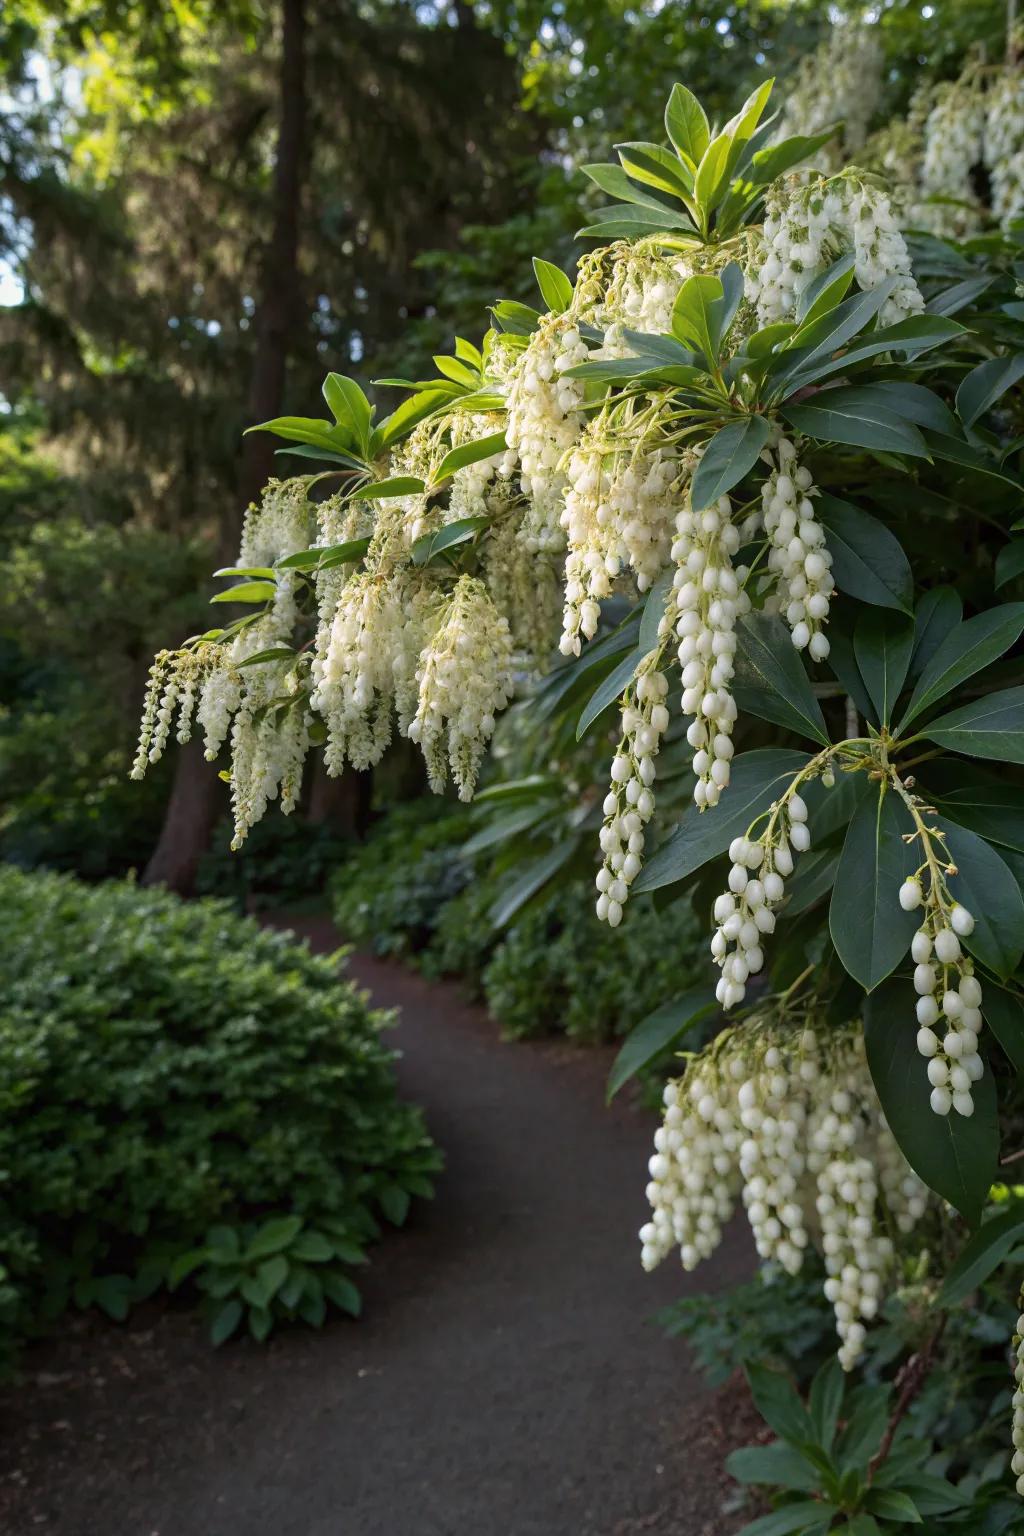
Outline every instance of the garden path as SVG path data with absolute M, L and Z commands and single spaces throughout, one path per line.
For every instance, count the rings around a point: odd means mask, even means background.
M 685 1277 L 672 1263 L 645 1277 L 636 1254 L 652 1120 L 624 1103 L 605 1109 L 602 1086 L 610 1055 L 551 1044 L 505 1045 L 481 1010 L 462 1003 L 456 989 L 358 954 L 349 969 L 378 1003 L 403 1009 L 395 1040 L 403 1089 L 421 1104 L 448 1161 L 434 1203 L 419 1206 L 407 1229 L 386 1238 L 365 1278 L 363 1319 L 279 1336 L 262 1348 L 245 1341 L 212 1353 L 190 1317 L 164 1312 L 129 1330 L 96 1329 L 76 1343 L 57 1341 L 32 1355 L 35 1383 L 22 1397 L 3 1460 L 17 1469 L 0 1498 L 0 1530 L 18 1536 L 39 1530 L 50 1536 L 723 1536 L 739 1522 L 722 1511 L 729 1487 L 720 1467 L 727 1449 L 747 1438 L 753 1423 L 737 1391 L 708 1392 L 683 1347 L 665 1340 L 651 1314 L 685 1290 L 720 1288 L 740 1278 L 751 1260 L 738 1229 L 697 1277 Z M 322 950 L 338 943 L 327 920 L 299 918 L 290 923 Z

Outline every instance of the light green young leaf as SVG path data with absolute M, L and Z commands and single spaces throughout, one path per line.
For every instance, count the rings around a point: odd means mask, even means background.
M 710 141 L 710 131 L 707 117 L 697 98 L 683 85 L 677 83 L 673 85 L 665 113 L 665 128 L 670 141 L 678 153 L 689 165 L 692 171 L 696 171 Z
M 560 314 L 567 310 L 572 302 L 573 294 L 573 284 L 567 274 L 554 264 L 540 258 L 533 257 L 533 266 L 542 297 L 548 311 L 555 314 Z

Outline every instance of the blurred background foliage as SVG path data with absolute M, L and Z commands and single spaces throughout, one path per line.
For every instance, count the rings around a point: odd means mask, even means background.
M 585 189 L 576 168 L 618 140 L 648 137 L 673 79 L 688 80 L 723 118 L 757 77 L 787 74 L 827 31 L 831 10 L 819 0 L 702 0 L 700 7 L 647 0 L 455 0 L 455 4 L 393 0 L 172 0 L 7 0 L 0 17 L 0 537 L 6 577 L 0 602 L 0 855 L 20 863 L 70 869 L 92 878 L 136 868 L 181 890 L 225 882 L 200 862 L 222 809 L 223 787 L 193 749 L 140 790 L 124 781 L 150 654 L 204 625 L 204 571 L 231 558 L 243 509 L 273 468 L 272 442 L 240 435 L 249 421 L 314 407 L 325 371 L 418 377 L 455 333 L 478 336 L 495 297 L 533 298 L 530 258 L 539 251 L 571 268 Z M 1005 20 L 1003 4 L 896 0 L 875 10 L 889 63 L 887 112 L 905 107 L 913 81 L 957 72 L 970 37 L 999 53 Z M 281 886 L 293 895 L 294 867 L 306 859 L 320 881 L 332 842 L 365 828 L 371 797 L 368 785 L 312 783 L 301 825 L 281 832 Z M 420 779 L 401 756 L 388 768 L 382 803 L 420 791 Z

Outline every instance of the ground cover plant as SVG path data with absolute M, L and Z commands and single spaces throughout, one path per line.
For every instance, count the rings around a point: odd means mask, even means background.
M 246 1326 L 258 1339 L 289 1319 L 319 1326 L 330 1309 L 359 1313 L 359 1270 L 383 1224 L 403 1222 L 411 1199 L 430 1195 L 439 1160 L 417 1109 L 399 1101 L 382 1016 L 337 971 L 336 959 L 315 957 L 285 934 L 262 931 L 218 901 L 184 904 L 176 897 L 119 883 L 88 887 L 68 877 L 23 873 L 0 867 L 5 926 L 0 1013 L 2 1124 L 0 1128 L 0 1301 L 5 1355 L 73 1307 L 96 1307 L 121 1320 L 137 1302 L 165 1287 L 201 1299 L 215 1343 Z
M 921 167 L 914 187 L 854 112 L 879 66 L 873 35 L 848 26 L 836 39 L 841 74 L 813 63 L 777 104 L 767 79 L 725 124 L 712 123 L 691 88 L 674 86 L 655 142 L 627 142 L 586 174 L 608 199 L 581 231 L 596 243 L 572 275 L 537 257 L 542 310 L 500 299 L 481 343 L 460 339 L 429 381 L 380 380 L 405 395 L 383 419 L 354 381 L 332 373 L 323 386 L 329 416 L 264 422 L 312 472 L 271 486 L 251 510 L 224 600 L 252 611 L 155 660 L 134 773 L 139 776 L 199 720 L 211 760 L 228 745 L 237 846 L 274 800 L 293 807 L 307 754 L 322 747 L 328 773 L 378 762 L 396 729 L 421 747 L 431 787 L 471 799 L 498 716 L 520 686 L 542 734 L 609 737 L 608 787 L 553 793 L 543 750 L 532 775 L 506 787 L 504 837 L 524 855 L 505 864 L 509 903 L 570 889 L 592 826 L 596 919 L 658 942 L 639 897 L 690 895 L 708 934 L 705 979 L 628 1041 L 616 1081 L 714 1013 L 722 1025 L 668 1084 L 650 1165 L 640 1258 L 649 1268 L 676 1252 L 688 1270 L 712 1253 L 733 1210 L 744 1207 L 761 1259 L 794 1277 L 815 1265 L 831 1318 L 833 1353 L 802 1395 L 787 1373 L 751 1364 L 751 1391 L 779 1443 L 735 1464 L 743 1480 L 770 1487 L 775 1508 L 747 1536 L 843 1530 L 862 1536 L 910 1523 L 996 1533 L 1021 1521 L 1013 1484 L 1024 1490 L 1024 1349 L 1007 1321 L 998 1348 L 1001 1447 L 990 1469 L 960 1467 L 911 1416 L 977 1294 L 1022 1242 L 1024 1201 L 995 1185 L 1021 1111 L 1016 1071 L 1024 1062 L 1023 734 L 1022 506 L 1024 103 L 1016 57 L 963 77 L 956 93 L 973 93 L 963 146 L 950 139 L 945 88 L 894 136 L 924 120 Z M 924 1290 L 902 1353 L 880 1380 L 862 1379 L 881 1322 L 912 1280 Z M 896 199 L 878 160 L 912 193 Z

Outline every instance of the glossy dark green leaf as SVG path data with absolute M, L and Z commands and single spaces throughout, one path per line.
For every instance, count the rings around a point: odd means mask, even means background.
M 993 275 L 966 278 L 931 298 L 926 306 L 927 313 L 946 316 L 955 314 L 972 303 L 991 286 L 995 279 Z
M 947 637 L 961 622 L 963 610 L 962 601 L 953 587 L 940 586 L 924 594 L 915 610 L 915 644 L 909 672 L 912 681 L 918 677 Z
M 909 612 L 913 593 L 913 580 L 909 562 L 898 540 L 879 519 L 834 496 L 824 494 L 813 503 L 826 532 L 826 543 L 833 560 L 833 575 L 840 592 L 876 606 Z
M 915 871 L 922 858 L 916 846 L 904 843 L 903 835 L 913 831 L 913 821 L 898 795 L 891 791 L 867 796 L 858 807 L 850 823 L 836 874 L 828 922 L 835 948 L 846 970 L 869 992 L 878 986 L 905 957 L 920 918 L 901 909 L 897 895 L 904 880 Z
M 771 435 L 771 425 L 763 416 L 753 415 L 731 423 L 720 429 L 708 443 L 694 474 L 691 487 L 691 504 L 695 512 L 715 504 L 719 497 L 729 492 L 756 464 Z
M 620 697 L 633 678 L 637 668 L 647 652 L 639 647 L 632 651 L 603 679 L 587 703 L 579 718 L 576 731 L 576 740 L 580 740 L 596 719 Z
M 537 257 L 533 257 L 533 266 L 535 274 L 546 309 L 553 314 L 561 314 L 571 306 L 573 295 L 573 283 L 566 273 L 554 264 Z
M 742 1527 L 736 1536 L 818 1536 L 829 1529 L 832 1517 L 838 1512 L 836 1507 L 826 1502 L 815 1500 L 802 1500 L 796 1503 L 786 1505 L 770 1514 L 758 1518 Z
M 641 651 L 649 652 L 658 644 L 658 633 L 665 611 L 669 594 L 673 589 L 674 568 L 666 572 L 656 581 L 647 594 L 640 626 L 638 645 Z
M 829 388 L 800 404 L 784 404 L 780 413 L 795 429 L 819 441 L 840 443 L 915 457 L 928 457 L 928 449 L 917 427 L 895 415 L 890 401 L 878 398 L 870 385 Z
M 468 541 L 490 524 L 491 519 L 487 516 L 474 516 L 457 520 L 419 538 L 412 545 L 412 560 L 415 565 L 422 566 L 444 551 Z
M 845 1376 L 837 1358 L 832 1355 L 817 1371 L 811 1385 L 808 1397 L 808 1409 L 814 1431 L 816 1443 L 827 1452 L 832 1446 L 842 1407 L 845 1390 Z
M 642 1068 L 666 1050 L 670 1049 L 676 1041 L 718 1007 L 714 987 L 710 985 L 693 989 L 656 1009 L 630 1031 L 618 1053 L 609 1074 L 607 1089 L 608 1102 Z
M 923 729 L 926 738 L 950 749 L 974 757 L 1024 764 L 1024 686 L 994 692 L 939 717 Z
M 905 683 L 914 644 L 914 621 L 908 616 L 883 607 L 869 607 L 863 611 L 857 621 L 854 636 L 854 651 L 859 671 L 875 709 L 877 724 L 888 725 L 900 693 Z
M 963 622 L 943 640 L 920 675 L 900 725 L 901 732 L 922 713 L 1002 655 L 1015 643 L 1024 629 L 1024 603 L 1008 603 L 985 611 Z
M 973 1088 L 975 1111 L 971 1117 L 937 1115 L 930 1109 L 930 1085 L 916 1043 L 915 994 L 909 981 L 892 981 L 865 1000 L 865 1035 L 869 1067 L 885 1116 L 905 1157 L 922 1180 L 957 1209 L 972 1226 L 978 1224 L 990 1187 L 998 1172 L 999 1136 L 994 1080 L 989 1069 Z
M 517 912 L 565 866 L 577 851 L 578 841 L 575 837 L 566 840 L 530 864 L 504 889 L 488 911 L 488 922 L 493 929 L 499 930 L 505 926 Z
M 727 849 L 733 838 L 747 831 L 751 823 L 783 793 L 794 777 L 810 760 L 807 754 L 779 748 L 766 748 L 742 754 L 733 760 L 730 783 L 719 804 L 711 811 L 700 813 L 694 805 L 685 812 L 677 828 L 648 861 L 631 887 L 634 892 L 654 890 L 681 880 Z
M 778 617 L 754 612 L 741 619 L 738 628 L 737 667 L 733 690 L 739 710 L 753 713 L 825 745 L 829 742 L 825 721 L 800 657 L 785 626 Z
M 971 1236 L 946 1274 L 938 1300 L 941 1307 L 955 1306 L 964 1300 L 993 1273 L 1024 1236 L 1024 1201 L 1014 1201 L 1009 1207 L 985 1221 Z
M 1003 980 L 1011 975 L 1024 952 L 1024 898 L 1011 870 L 997 852 L 985 840 L 969 829 L 947 821 L 941 824 L 948 849 L 959 873 L 948 877 L 949 893 L 976 918 L 973 933 L 961 940 L 964 947 Z
M 957 391 L 956 400 L 957 411 L 965 425 L 969 428 L 984 415 L 1001 396 L 1024 376 L 1024 352 L 1014 352 L 1004 356 L 990 359 L 977 365 L 962 381 Z
M 855 259 L 853 253 L 848 253 L 837 260 L 822 272 L 805 287 L 797 300 L 796 319 L 799 326 L 812 325 L 834 310 L 845 297 L 853 281 Z
M 808 1413 L 788 1375 L 778 1370 L 752 1362 L 745 1367 L 745 1373 L 754 1403 L 759 1413 L 775 1434 L 792 1443 L 814 1443 L 813 1428 Z
M 996 590 L 1024 573 L 1024 539 L 1016 539 L 1008 543 L 1000 550 L 996 560 L 994 585 Z
M 1024 998 L 986 979 L 983 993 L 982 1012 L 985 1019 L 997 1041 L 1018 1074 L 1024 1074 Z
M 211 1324 L 210 1333 L 211 1342 L 216 1346 L 220 1346 L 234 1333 L 242 1319 L 243 1313 L 243 1305 L 235 1298 L 226 1302 L 215 1315 Z
M 821 1476 L 816 1467 L 794 1447 L 780 1440 L 766 1446 L 747 1446 L 733 1452 L 726 1458 L 725 1466 L 730 1476 L 740 1483 L 750 1485 L 766 1484 L 791 1491 L 816 1492 L 820 1486 Z
M 956 464 L 969 471 L 975 477 L 979 475 L 991 478 L 1020 492 L 1021 482 L 1017 476 L 1003 468 L 998 457 L 960 438 L 926 429 L 924 435 L 927 450 L 931 458 Z
M 941 759 L 923 766 L 921 774 L 925 787 L 922 792 L 937 805 L 943 817 L 947 816 L 991 842 L 1024 853 L 1024 789 L 994 777 L 975 765 L 951 759 Z

